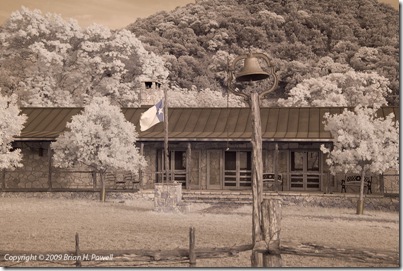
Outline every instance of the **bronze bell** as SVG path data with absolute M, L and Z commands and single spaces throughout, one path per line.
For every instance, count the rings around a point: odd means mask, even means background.
M 269 77 L 270 76 L 268 73 L 261 69 L 260 65 L 257 58 L 249 55 L 245 58 L 244 62 L 244 66 L 240 72 L 234 77 L 236 77 L 236 81 L 240 82 L 251 81 L 256 81 L 265 79 Z

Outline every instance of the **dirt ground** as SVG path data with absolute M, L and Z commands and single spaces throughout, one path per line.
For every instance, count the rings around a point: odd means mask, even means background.
M 59 261 L 39 261 L 35 259 L 23 262 L 11 261 L 13 252 L 24 251 L 36 253 L 58 251 L 73 251 L 75 247 L 75 234 L 80 233 L 80 250 L 97 250 L 156 249 L 165 250 L 179 248 L 188 248 L 189 227 L 196 227 L 196 247 L 224 247 L 251 244 L 251 205 L 228 205 L 192 204 L 190 212 L 186 214 L 176 213 L 167 214 L 153 212 L 153 201 L 132 200 L 123 202 L 111 201 L 104 203 L 93 200 L 14 198 L 0 198 L 0 238 L 1 266 L 67 267 Z M 321 208 L 290 206 L 282 206 L 281 237 L 282 242 L 309 243 L 340 249 L 369 250 L 399 256 L 399 212 L 365 211 L 365 215 L 357 216 L 354 209 Z M 350 261 L 335 257 L 313 257 L 289 255 L 282 255 L 283 267 L 398 267 L 399 263 L 382 262 Z M 246 251 L 234 257 L 197 260 L 197 267 L 250 267 L 250 251 Z M 131 262 L 117 262 L 105 260 L 92 265 L 98 267 L 104 266 L 179 267 L 188 267 L 187 263 L 179 262 L 163 263 L 159 262 L 142 265 Z M 3 255 L 8 253 L 7 260 Z M 70 262 L 69 266 L 73 266 L 74 262 Z

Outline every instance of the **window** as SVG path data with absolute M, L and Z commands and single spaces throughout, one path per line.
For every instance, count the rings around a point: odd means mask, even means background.
M 307 170 L 310 171 L 319 171 L 319 153 L 317 152 L 307 152 Z
M 294 171 L 301 171 L 303 170 L 304 158 L 304 152 L 291 152 L 291 170 Z
M 145 88 L 147 89 L 151 89 L 152 87 L 152 82 L 145 82 Z

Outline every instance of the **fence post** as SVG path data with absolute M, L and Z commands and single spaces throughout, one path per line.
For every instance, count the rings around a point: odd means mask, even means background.
M 192 267 L 196 267 L 196 261 L 195 244 L 195 229 L 194 227 L 190 227 L 189 230 L 189 266 Z
M 267 250 L 263 254 L 263 267 L 282 267 L 282 261 L 280 247 L 280 242 L 281 220 L 282 216 L 281 209 L 281 199 L 264 199 L 262 205 L 262 217 L 263 221 L 262 225 L 263 237 L 267 246 Z
M 251 260 L 251 267 L 261 267 L 263 266 L 263 262 L 262 251 L 260 250 L 252 249 Z
M 76 267 L 81 267 L 80 253 L 79 244 L 79 235 L 80 234 L 76 233 L 75 238 L 75 255 L 77 258 L 76 263 Z

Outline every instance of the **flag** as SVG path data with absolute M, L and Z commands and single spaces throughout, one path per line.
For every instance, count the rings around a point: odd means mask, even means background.
M 164 121 L 163 104 L 163 100 L 160 100 L 158 103 L 150 108 L 141 115 L 140 122 L 140 131 L 144 131 L 150 128 L 156 124 Z

